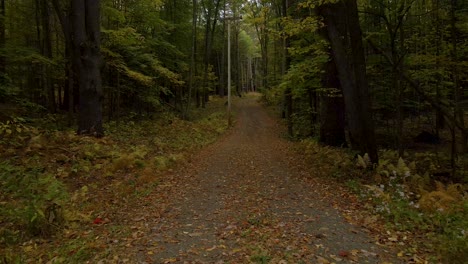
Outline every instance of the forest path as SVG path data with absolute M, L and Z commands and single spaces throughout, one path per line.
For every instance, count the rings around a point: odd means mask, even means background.
M 323 192 L 329 192 L 334 188 L 314 180 L 305 180 L 304 173 L 295 163 L 302 158 L 289 149 L 291 144 L 280 137 L 282 129 L 257 102 L 254 96 L 239 101 L 236 108 L 238 118 L 235 127 L 223 138 L 204 150 L 185 167 L 174 170 L 155 192 L 147 197 L 143 206 L 127 213 L 133 218 L 134 232 L 128 244 L 120 248 L 121 259 L 126 259 L 133 263 L 330 263 L 334 262 L 349 263 L 386 263 L 389 254 L 373 241 L 366 230 L 348 223 L 345 219 L 332 205 L 334 199 L 324 196 Z

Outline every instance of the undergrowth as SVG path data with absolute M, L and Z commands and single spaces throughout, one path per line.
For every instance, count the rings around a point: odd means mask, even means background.
M 400 256 L 410 256 L 413 261 L 423 254 L 429 262 L 462 263 L 468 258 L 468 212 L 467 185 L 457 183 L 440 181 L 433 176 L 440 168 L 440 158 L 430 153 L 422 153 L 405 156 L 405 159 L 399 158 L 395 151 L 381 151 L 380 156 L 380 162 L 376 167 L 372 166 L 367 156 L 354 158 L 345 150 L 322 146 L 312 140 L 304 140 L 299 145 L 299 151 L 304 153 L 310 166 L 314 168 L 314 173 L 319 172 L 325 177 L 333 176 L 339 180 L 347 182 L 348 188 L 359 196 L 368 209 L 370 214 L 378 214 L 388 230 L 389 236 L 386 241 L 400 246 L 407 245 L 410 236 L 414 238 L 411 242 L 402 252 Z
M 213 99 L 206 109 L 198 109 L 192 113 L 191 121 L 185 121 L 170 113 L 165 113 L 157 118 L 136 120 L 129 118 L 104 124 L 107 136 L 100 139 L 78 136 L 72 129 L 57 125 L 57 118 L 51 118 L 49 123 L 18 117 L 0 124 L 0 263 L 21 263 L 41 259 L 44 263 L 51 260 L 72 260 L 78 263 L 83 263 L 91 257 L 90 251 L 95 250 L 96 244 L 89 231 L 82 233 L 93 225 L 93 219 L 100 219 L 112 210 L 118 210 L 120 201 L 149 195 L 157 185 L 164 181 L 164 171 L 190 158 L 191 153 L 216 140 L 227 128 L 222 99 Z M 46 244 L 54 243 L 65 235 L 75 242 L 63 243 L 58 247 L 48 248 L 49 252 L 40 252 Z

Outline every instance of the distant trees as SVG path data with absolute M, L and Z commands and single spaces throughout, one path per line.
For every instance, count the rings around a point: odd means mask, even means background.
M 70 122 L 78 121 L 78 134 L 103 135 L 102 123 L 104 116 L 109 120 L 118 120 L 125 114 L 146 115 L 157 112 L 171 110 L 188 118 L 190 102 L 196 98 L 205 105 L 209 94 L 219 87 L 217 76 L 221 75 L 223 48 L 223 41 L 217 33 L 223 31 L 218 22 L 227 1 L 154 0 L 128 1 L 21 0 L 21 1 L 0 1 L 0 73 L 2 77 L 0 88 L 0 101 L 28 107 L 31 113 L 54 113 L 58 111 L 68 111 Z
M 267 100 L 282 107 L 283 116 L 287 118 L 289 134 L 294 137 L 317 136 L 323 143 L 336 146 L 347 145 L 361 153 L 368 153 L 372 160 L 377 161 L 377 141 L 383 146 L 397 149 L 400 157 L 420 131 L 427 130 L 437 135 L 447 128 L 452 132 L 453 156 L 458 152 L 466 150 L 468 135 L 464 119 L 467 77 L 466 73 L 467 49 L 467 3 L 459 1 L 419 1 L 367 1 L 324 1 L 308 0 L 286 1 L 288 5 L 287 12 L 283 11 L 284 1 L 251 1 L 244 7 L 249 22 L 255 30 L 261 54 L 260 73 Z M 285 72 L 281 64 L 286 57 L 291 61 Z M 279 51 L 285 46 L 288 54 Z
M 138 1 L 104 0 L 92 2 L 68 0 L 21 0 L 0 2 L 0 102 L 20 105 L 35 113 L 68 112 L 69 120 L 79 124 L 79 133 L 102 135 L 101 120 L 120 120 L 122 115 L 144 116 L 163 111 L 172 111 L 188 119 L 191 107 L 205 105 L 212 94 L 225 95 L 227 84 L 226 23 L 223 17 L 242 15 L 244 20 L 232 22 L 232 90 L 237 92 L 261 90 L 268 101 L 279 106 L 287 120 L 289 134 L 293 137 L 317 136 L 322 143 L 337 146 L 346 145 L 377 160 L 376 143 L 397 149 L 402 156 L 416 130 L 428 130 L 437 135 L 449 129 L 452 135 L 454 159 L 458 151 L 468 150 L 468 129 L 465 124 L 467 72 L 468 2 L 455 0 L 350 1 L 286 0 L 179 0 L 144 0 Z M 101 10 L 99 23 L 86 21 L 96 16 L 95 10 Z M 86 5 L 93 5 L 93 10 L 86 11 Z

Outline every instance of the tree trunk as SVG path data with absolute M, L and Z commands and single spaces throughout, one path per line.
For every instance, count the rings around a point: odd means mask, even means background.
M 4 49 L 6 41 L 5 32 L 5 17 L 6 13 L 5 6 L 5 0 L 0 0 L 0 49 Z M 6 59 L 4 55 L 0 56 L 0 83 L 4 83 L 6 79 L 5 77 L 6 71 Z
M 345 127 L 344 100 L 341 91 L 341 87 L 335 63 L 332 59 L 331 61 L 327 62 L 325 66 L 325 73 L 322 82 L 322 86 L 326 88 L 334 88 L 339 90 L 339 93 L 326 93 L 321 96 L 322 100 L 321 109 L 320 142 L 330 146 L 346 147 Z
M 42 23 L 42 54 L 46 57 L 52 59 L 52 42 L 50 24 L 50 11 L 48 1 L 44 0 L 41 0 L 40 3 Z M 54 85 L 50 76 L 51 74 L 50 67 L 46 64 L 43 69 L 44 73 L 43 79 L 44 83 L 44 87 L 47 92 L 47 105 L 50 112 L 54 113 L 56 110 L 56 101 Z
M 357 3 L 353 0 L 342 0 L 335 4 L 327 4 L 322 6 L 320 12 L 324 17 L 331 46 L 334 60 L 336 65 L 339 78 L 343 91 L 350 135 L 351 147 L 362 154 L 367 153 L 374 164 L 378 162 L 377 148 L 375 140 L 374 129 L 369 98 L 362 38 L 357 10 Z M 346 18 L 346 25 L 340 24 L 341 19 Z M 351 54 L 346 54 L 349 48 Z
M 440 54 L 442 37 L 441 32 L 441 25 L 439 11 L 439 0 L 433 0 L 433 3 L 435 11 L 434 12 L 435 16 L 434 20 L 436 31 L 436 44 L 435 42 L 436 48 L 436 72 L 439 72 L 440 66 Z M 445 120 L 442 112 L 436 109 L 436 132 L 438 137 L 440 130 L 445 129 Z M 437 73 L 436 82 L 436 98 L 440 102 L 442 98 L 441 87 L 442 78 L 441 74 Z
M 288 133 L 289 136 L 293 136 L 293 104 L 292 87 L 288 86 L 285 91 L 284 97 L 286 109 L 286 113 Z M 283 36 L 282 51 L 281 75 L 284 76 L 287 72 L 290 66 L 290 58 L 288 53 L 288 49 L 290 45 L 289 39 L 285 36 Z M 289 7 L 287 0 L 282 0 L 281 11 L 281 16 L 285 19 L 287 16 L 287 11 Z M 280 24 L 280 30 L 284 30 Z
M 205 43 L 204 66 L 204 71 L 202 87 L 202 99 L 201 97 L 202 102 L 201 106 L 204 108 L 208 100 L 208 79 L 209 61 L 211 57 L 212 47 L 213 40 L 217 22 L 218 18 L 219 9 L 221 0 L 217 0 L 215 4 L 214 10 L 210 3 L 208 10 L 206 19 L 205 32 Z M 214 16 L 212 19 L 212 15 Z
M 102 124 L 102 90 L 100 69 L 102 64 L 100 50 L 100 0 L 72 0 L 71 6 L 72 24 L 73 48 L 72 52 L 74 68 L 78 83 L 80 100 L 79 105 L 78 130 L 78 134 L 100 137 L 104 135 Z
M 458 48 L 457 44 L 458 38 L 458 34 L 456 26 L 456 20 L 457 0 L 450 0 L 450 12 L 451 44 L 451 48 L 452 70 L 452 81 L 454 85 L 454 102 L 455 106 L 454 111 L 454 118 L 465 128 L 464 115 L 464 111 L 461 105 L 462 98 L 463 94 L 463 89 L 460 85 L 459 77 L 458 60 Z M 461 129 L 461 150 L 463 153 L 467 152 L 468 146 L 468 135 L 465 131 L 465 129 Z
M 72 21 L 71 9 L 66 12 L 61 7 L 59 0 L 53 0 L 52 3 L 53 7 L 61 25 L 62 30 L 64 35 L 65 43 L 65 71 L 66 79 L 64 92 L 64 96 L 63 103 L 64 101 L 63 109 L 68 110 L 68 121 L 70 125 L 73 121 L 73 117 L 75 106 L 79 101 L 78 94 L 78 86 L 76 80 L 75 74 L 74 65 L 72 61 L 72 52 L 73 48 L 72 37 Z
M 239 25 L 235 19 L 233 22 L 235 24 L 234 31 L 234 49 L 235 51 L 234 62 L 236 86 L 236 92 L 237 96 L 241 97 L 241 89 L 242 91 L 241 82 L 240 61 L 240 55 L 239 38 L 240 30 Z M 236 12 L 234 13 L 235 17 L 238 17 L 238 14 Z
M 195 62 L 196 50 L 196 43 L 197 37 L 196 39 L 197 27 L 197 11 L 198 7 L 197 0 L 193 0 L 192 3 L 192 13 L 192 39 L 190 63 L 189 76 L 189 87 L 186 105 L 186 107 L 183 115 L 184 119 L 187 119 L 190 108 L 192 97 L 193 86 L 194 78 L 195 65 L 196 61 Z

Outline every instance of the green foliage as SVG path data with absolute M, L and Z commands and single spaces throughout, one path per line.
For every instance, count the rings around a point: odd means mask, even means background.
M 460 184 L 443 184 L 432 179 L 429 175 L 438 169 L 436 156 L 430 153 L 421 153 L 407 158 L 410 162 L 398 157 L 398 153 L 394 151 L 383 151 L 379 153 L 381 158 L 378 165 L 373 167 L 367 155 L 352 159 L 350 154 L 343 150 L 321 146 L 313 140 L 304 140 L 298 146 L 298 152 L 303 154 L 307 164 L 320 176 L 327 178 L 331 176 L 337 177 L 341 181 L 345 180 L 345 185 L 365 203 L 367 208 L 371 210 L 370 214 L 380 216 L 386 223 L 388 230 L 396 232 L 410 232 L 420 239 L 423 239 L 424 243 L 419 243 L 412 246 L 432 256 L 434 262 L 453 263 L 463 263 L 468 247 L 466 229 L 468 225 L 468 203 L 467 188 Z M 413 254 L 412 249 L 408 248 L 408 254 Z
M 96 254 L 98 240 L 90 227 L 95 219 L 114 212 L 121 199 L 127 200 L 147 196 L 163 181 L 164 172 L 185 161 L 192 152 L 212 142 L 227 129 L 224 100 L 219 98 L 213 98 L 207 107 L 192 112 L 191 121 L 179 119 L 175 113 L 164 112 L 157 116 L 149 116 L 145 118 L 135 115 L 127 117 L 118 124 L 115 122 L 105 123 L 106 129 L 112 133 L 108 136 L 100 139 L 77 136 L 74 130 L 58 131 L 50 129 L 51 125 L 42 124 L 38 128 L 34 119 L 17 118 L 0 124 L 0 148 L 5 151 L 0 152 L 0 263 L 5 258 L 10 262 L 16 261 L 45 259 L 54 261 L 80 263 L 88 261 Z M 35 243 L 45 238 L 50 239 L 52 243 Z M 58 231 L 64 232 L 59 236 L 54 236 Z M 55 248 L 45 248 L 53 244 Z M 52 117 L 48 122 L 55 122 Z
M 265 255 L 253 255 L 255 256 L 251 256 L 250 259 L 252 262 L 261 264 L 265 264 L 269 263 L 272 258 L 271 256 Z
M 156 41 L 148 39 L 134 28 L 130 27 L 126 27 L 115 30 L 104 30 L 103 53 L 105 57 L 108 67 L 120 73 L 127 80 L 121 84 L 121 91 L 125 94 L 135 94 L 131 99 L 136 100 L 151 109 L 157 110 L 162 108 L 161 94 L 167 95 L 171 95 L 170 86 L 182 86 L 184 83 L 180 75 L 163 66 L 155 52 L 159 48 Z
M 371 201 L 374 212 L 379 214 L 386 219 L 389 224 L 398 231 L 409 231 L 426 236 L 428 242 L 425 246 L 430 250 L 438 254 L 445 262 L 456 263 L 465 254 L 468 245 L 466 241 L 466 230 L 468 215 L 466 209 L 468 203 L 466 191 L 461 184 L 451 184 L 445 185 L 439 182 L 435 182 L 428 177 L 427 167 L 423 167 L 426 172 L 425 176 L 421 176 L 415 173 L 421 165 L 416 161 L 408 164 L 400 157 L 396 163 L 391 162 L 397 155 L 393 152 L 386 151 L 382 156 L 375 172 L 374 179 L 378 184 L 364 185 L 359 194 L 367 201 Z M 362 168 L 363 162 L 358 160 L 358 165 Z
M 13 85 L 7 75 L 2 75 L 4 76 L 0 76 L 0 103 L 5 103 L 9 101 L 14 101 L 19 92 L 19 89 Z
M 334 177 L 340 180 L 345 180 L 352 179 L 356 176 L 355 174 L 353 161 L 349 159 L 349 154 L 343 149 L 339 149 L 327 146 L 323 146 L 313 139 L 303 139 L 298 145 L 298 150 L 300 153 L 304 153 L 304 159 L 306 160 L 307 164 L 317 169 L 318 176 L 325 177 Z
M 7 244 L 14 243 L 16 239 L 21 238 L 38 235 L 46 236 L 50 235 L 60 228 L 64 223 L 63 212 L 63 208 L 69 199 L 65 186 L 53 176 L 43 173 L 44 168 L 38 167 L 29 167 L 25 168 L 16 166 L 6 161 L 0 164 L 0 188 L 2 192 L 0 200 L 3 205 L 0 214 L 2 217 L 1 222 L 6 223 L 0 230 L 2 240 L 0 240 L 0 244 Z

